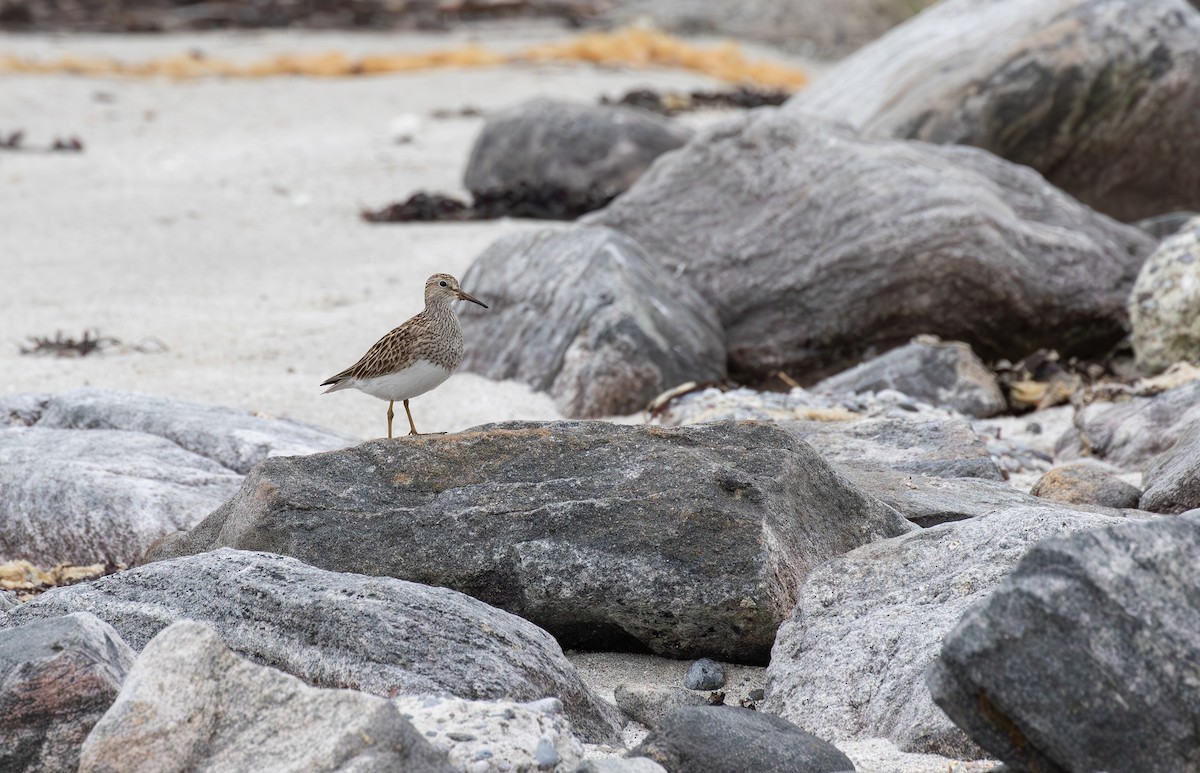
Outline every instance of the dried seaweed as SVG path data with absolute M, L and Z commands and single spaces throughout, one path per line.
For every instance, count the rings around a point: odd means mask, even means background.
M 476 193 L 471 205 L 447 195 L 418 192 L 405 201 L 389 205 L 377 210 L 364 209 L 360 214 L 366 222 L 419 222 L 492 220 L 504 217 L 556 220 L 573 220 L 586 213 L 606 206 L 616 196 L 596 186 L 580 191 L 549 185 L 537 186 L 525 183 L 520 183 L 512 187 Z
M 55 587 L 60 587 L 116 573 L 124 568 L 110 562 L 81 566 L 58 564 L 48 570 L 44 570 L 27 561 L 17 560 L 0 564 L 0 589 L 16 591 L 18 600 L 26 601 L 43 592 Z
M 703 109 L 749 109 L 766 106 L 780 106 L 791 96 L 790 92 L 779 89 L 761 89 L 743 86 L 734 89 L 718 91 L 697 90 L 689 92 L 661 92 L 649 89 L 635 89 L 614 100 L 602 96 L 601 105 L 627 105 L 670 116 Z
M 68 336 L 57 330 L 54 337 L 44 336 L 27 336 L 30 345 L 18 345 L 21 355 L 65 357 L 82 357 L 91 354 L 99 354 L 116 349 L 122 352 L 152 353 L 161 353 L 167 351 L 166 345 L 154 338 L 145 339 L 137 344 L 127 345 L 120 340 L 110 336 L 101 336 L 98 330 L 85 330 L 79 339 Z
M 18 130 L 6 134 L 0 133 L 0 150 L 50 153 L 57 152 L 82 152 L 84 145 L 78 137 L 72 135 L 66 138 L 55 137 L 51 144 L 44 146 L 32 146 L 25 144 L 25 131 Z

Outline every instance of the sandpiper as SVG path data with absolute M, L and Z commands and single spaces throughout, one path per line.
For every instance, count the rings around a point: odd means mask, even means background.
M 488 308 L 486 304 L 463 291 L 454 277 L 440 272 L 430 277 L 425 284 L 425 308 L 376 342 L 356 364 L 322 382 L 321 386 L 329 386 L 325 393 L 354 388 L 389 402 L 388 413 L 388 438 L 392 438 L 393 403 L 398 400 L 403 402 L 410 426 L 410 435 L 418 435 L 409 407 L 409 400 L 439 386 L 458 368 L 463 356 L 463 338 L 458 319 L 450 304 L 457 300 L 466 300 Z

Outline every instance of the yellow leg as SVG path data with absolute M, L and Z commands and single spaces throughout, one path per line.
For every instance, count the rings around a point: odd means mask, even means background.
M 392 439 L 392 421 L 394 416 L 393 407 L 393 401 L 389 401 L 389 406 L 387 414 L 388 429 L 388 433 L 387 435 L 388 439 Z
M 419 434 L 415 427 L 409 407 L 409 402 L 406 398 L 403 403 L 410 425 L 410 435 L 419 435 Z

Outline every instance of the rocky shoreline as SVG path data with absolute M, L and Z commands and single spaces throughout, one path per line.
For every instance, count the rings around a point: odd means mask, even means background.
M 686 124 L 629 108 L 539 98 L 485 114 L 462 183 L 496 197 L 534 185 L 612 201 L 571 224 L 472 234 L 463 285 L 491 306 L 462 311 L 467 371 L 483 387 L 552 401 L 546 413 L 473 422 L 442 434 L 374 441 L 243 408 L 114 388 L 8 389 L 0 398 L 0 561 L 99 566 L 104 575 L 19 594 L 0 590 L 0 769 L 65 771 L 290 770 L 615 773 L 1007 771 L 1200 771 L 1200 602 L 1200 338 L 1200 170 L 1188 155 L 1200 98 L 1200 10 L 1183 0 L 945 0 L 850 55 L 784 104 Z M 613 656 L 679 666 L 669 681 L 602 667 Z M 377 239 L 435 238 L 360 222 L 349 205 L 346 220 Z M 385 286 L 365 262 L 361 281 Z

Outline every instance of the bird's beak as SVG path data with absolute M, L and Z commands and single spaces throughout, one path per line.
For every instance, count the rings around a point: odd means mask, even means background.
M 486 309 L 489 307 L 481 301 L 468 294 L 460 289 L 455 292 L 460 300 L 470 301 L 477 304 Z

